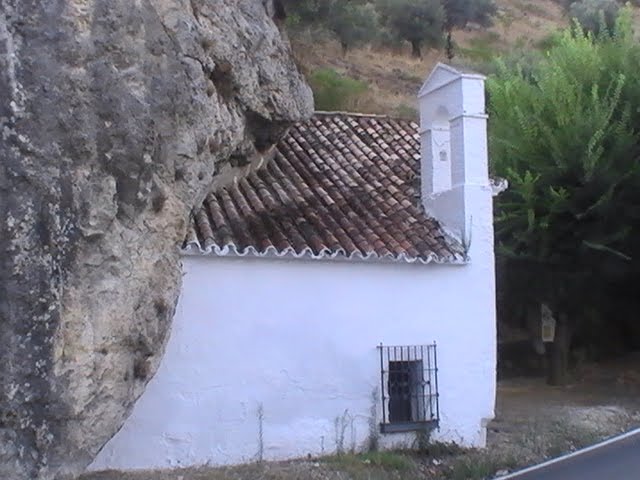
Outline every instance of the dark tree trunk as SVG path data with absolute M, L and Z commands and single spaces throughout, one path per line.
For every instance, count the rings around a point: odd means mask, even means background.
M 345 56 L 346 56 L 348 49 L 348 45 L 346 42 L 342 41 L 341 42 L 342 55 Z
M 421 42 L 419 41 L 411 41 L 412 49 L 412 56 L 415 58 L 422 58 L 421 47 Z
M 566 315 L 560 313 L 556 326 L 556 332 L 555 339 L 553 343 L 548 344 L 548 369 L 547 384 L 555 386 L 565 385 L 568 380 L 568 369 L 571 334 L 570 326 Z
M 448 30 L 447 32 L 446 43 L 446 56 L 448 60 L 452 60 L 455 57 L 453 45 L 452 30 Z

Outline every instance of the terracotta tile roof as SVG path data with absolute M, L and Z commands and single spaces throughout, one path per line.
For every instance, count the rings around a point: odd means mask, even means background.
M 200 209 L 196 210 L 184 246 L 186 251 L 227 255 L 289 256 L 319 258 L 348 258 L 449 263 L 464 261 L 463 250 L 459 242 L 446 234 L 436 220 L 427 216 L 421 207 L 419 179 L 420 145 L 417 123 L 376 116 L 318 113 L 311 120 L 294 125 L 277 146 L 275 157 L 265 166 L 231 186 L 209 194 Z

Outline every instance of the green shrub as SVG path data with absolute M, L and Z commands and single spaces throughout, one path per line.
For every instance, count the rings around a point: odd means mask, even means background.
M 394 112 L 395 116 L 400 118 L 409 120 L 418 121 L 419 117 L 419 113 L 416 107 L 403 104 L 401 104 L 396 107 Z
M 413 470 L 417 464 L 409 457 L 403 454 L 390 451 L 380 451 L 378 452 L 372 452 L 357 454 L 344 454 L 331 456 L 323 458 L 324 462 L 334 465 L 349 473 L 363 472 L 372 469 L 382 469 L 389 472 L 407 472 Z
M 628 181 L 639 173 L 633 154 L 639 143 L 634 116 L 637 110 L 640 83 L 634 73 L 640 61 L 640 52 L 631 35 L 619 31 L 615 39 L 605 38 L 594 40 L 590 35 L 567 30 L 556 45 L 533 66 L 520 62 L 518 66 L 503 64 L 487 83 L 490 96 L 492 162 L 493 173 L 509 180 L 510 188 L 496 203 L 496 237 L 500 248 L 512 255 L 576 265 L 579 255 L 605 250 L 610 253 L 625 246 L 625 233 L 632 220 L 619 214 L 627 198 Z
M 496 44 L 499 42 L 500 38 L 499 34 L 492 32 L 487 32 L 486 34 L 477 37 L 469 41 L 469 45 L 467 48 L 457 47 L 460 54 L 473 62 L 478 63 L 487 62 L 493 60 L 496 55 Z
M 627 283 L 640 274 L 640 246 L 637 240 L 640 229 L 640 137 L 637 127 L 640 123 L 640 49 L 631 29 L 631 11 L 624 9 L 611 35 L 594 36 L 578 27 L 564 32 L 557 44 L 532 62 L 525 58 L 515 64 L 503 63 L 487 82 L 489 97 L 491 165 L 494 175 L 508 179 L 509 187 L 495 202 L 495 228 L 496 250 L 508 260 L 506 268 L 511 274 L 511 280 L 503 282 L 504 296 L 522 305 L 537 305 L 543 301 L 553 306 L 566 327 L 585 336 L 590 334 L 587 311 L 596 311 L 605 316 L 611 294 L 606 288 L 613 282 Z M 561 381 L 566 374 L 564 361 L 553 368 L 553 381 Z M 607 314 L 611 323 L 616 318 Z
M 442 5 L 445 13 L 444 29 L 446 32 L 446 51 L 448 59 L 452 59 L 454 55 L 454 49 L 453 32 L 454 28 L 465 28 L 468 23 L 475 23 L 486 28 L 493 24 L 493 17 L 497 12 L 497 8 L 493 0 L 441 0 Z
M 316 110 L 333 111 L 347 110 L 353 107 L 361 96 L 367 91 L 368 87 L 366 83 L 341 74 L 330 68 L 324 68 L 315 71 L 311 76 L 309 80 L 314 93 L 315 103 Z
M 381 451 L 377 452 L 372 452 L 364 453 L 359 456 L 363 462 L 370 465 L 388 470 L 405 471 L 411 470 L 414 466 L 414 462 L 406 456 L 401 454 L 387 451 Z
M 559 45 L 561 41 L 562 37 L 562 32 L 558 31 L 549 33 L 535 43 L 535 47 L 539 50 L 543 51 L 547 51 Z
M 493 477 L 499 470 L 515 468 L 518 463 L 516 458 L 511 455 L 502 455 L 485 451 L 476 451 L 465 455 L 461 455 L 452 462 L 449 469 L 445 474 L 447 479 L 454 480 L 482 480 Z

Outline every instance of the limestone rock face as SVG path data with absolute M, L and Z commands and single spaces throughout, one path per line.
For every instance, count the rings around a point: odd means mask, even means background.
M 181 273 L 178 252 L 192 207 L 200 203 L 220 171 L 229 179 L 234 168 L 242 169 L 249 160 L 267 151 L 290 122 L 311 115 L 312 96 L 291 58 L 288 44 L 273 18 L 272 0 L 0 0 L 0 478 L 13 480 L 67 478 L 79 473 L 118 429 L 159 364 L 179 293 Z

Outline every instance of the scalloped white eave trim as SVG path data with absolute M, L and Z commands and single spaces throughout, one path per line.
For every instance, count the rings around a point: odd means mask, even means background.
M 204 248 L 197 242 L 191 242 L 181 249 L 181 253 L 188 256 L 207 255 L 222 257 L 247 257 L 270 258 L 288 258 L 322 260 L 362 261 L 404 263 L 465 265 L 470 262 L 468 258 L 461 255 L 453 255 L 445 257 L 441 257 L 431 253 L 427 258 L 415 257 L 404 254 L 396 256 L 390 254 L 386 255 L 379 255 L 372 251 L 366 255 L 359 252 L 349 254 L 343 249 L 332 251 L 325 249 L 316 254 L 308 247 L 297 253 L 293 248 L 288 248 L 281 251 L 272 246 L 268 247 L 264 252 L 260 252 L 251 245 L 242 251 L 232 244 L 227 244 L 221 247 L 214 244 Z

